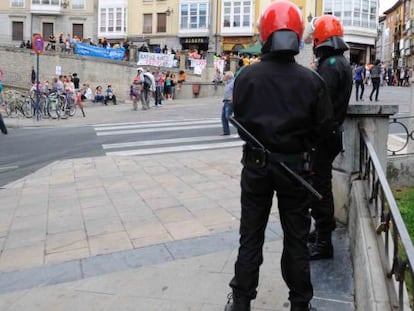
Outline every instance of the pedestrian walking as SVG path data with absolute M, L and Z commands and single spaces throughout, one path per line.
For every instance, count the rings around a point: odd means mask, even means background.
M 309 248 L 310 260 L 333 258 L 333 249 L 331 235 L 336 226 L 334 215 L 334 205 L 332 191 L 332 163 L 342 149 L 343 123 L 345 119 L 353 84 L 352 68 L 343 53 L 349 49 L 343 38 L 343 27 L 339 19 L 332 15 L 324 15 L 317 18 L 314 23 L 313 42 L 313 49 L 318 60 L 317 71 L 326 82 L 334 113 L 334 127 L 330 129 L 324 139 L 319 140 L 314 153 L 312 171 L 312 184 L 319 193 L 323 196 L 322 200 L 313 200 L 311 204 L 311 214 L 315 221 L 315 230 L 309 235 Z M 358 86 L 363 86 L 363 63 L 355 69 L 357 88 L 356 96 L 358 101 Z M 362 91 L 360 97 L 362 99 Z
M 221 120 L 222 124 L 223 132 L 221 135 L 230 135 L 229 118 L 233 113 L 232 100 L 233 94 L 234 80 L 234 76 L 233 72 L 229 71 L 227 71 L 224 75 L 222 79 L 222 81 L 227 84 L 225 84 L 223 100 L 223 104 L 221 116 Z
M 240 244 L 233 277 L 230 283 L 232 290 L 225 311 L 251 311 L 250 303 L 256 296 L 259 277 L 259 268 L 263 261 L 263 248 L 265 233 L 275 190 L 277 195 L 280 219 L 283 230 L 283 252 L 281 258 L 282 276 L 289 289 L 290 311 L 311 310 L 310 302 L 313 296 L 307 243 L 311 223 L 308 206 L 309 196 L 303 185 L 292 179 L 306 173 L 309 149 L 332 127 L 332 108 L 325 82 L 316 72 L 296 63 L 294 56 L 299 53 L 300 44 L 304 29 L 301 10 L 294 4 L 285 0 L 270 2 L 261 16 L 259 23 L 260 38 L 263 45 L 261 62 L 243 69 L 234 82 L 233 105 L 235 119 L 255 137 L 255 141 L 239 127 L 239 135 L 246 143 L 243 149 L 241 180 L 241 199 Z
M 370 101 L 372 101 L 373 94 L 375 93 L 375 101 L 379 101 L 378 97 L 379 93 L 380 80 L 381 70 L 381 62 L 378 58 L 376 61 L 375 59 L 374 66 L 370 69 L 370 73 L 372 84 L 372 90 L 369 97 Z
M 356 97 L 356 101 L 360 100 L 363 101 L 364 88 L 365 74 L 365 67 L 363 63 L 362 62 L 355 68 L 354 73 L 354 77 L 356 92 L 355 90 Z M 359 94 L 359 90 L 360 88 L 361 92 Z
M 156 84 L 155 97 L 155 106 L 157 107 L 162 106 L 162 97 L 163 79 L 163 75 L 161 71 L 160 73 L 160 69 L 161 68 L 157 67 L 155 72 L 153 76 L 154 76 L 155 84 Z
M 150 103 L 152 95 L 155 91 L 156 90 L 154 77 L 151 72 L 147 71 L 145 72 L 144 73 L 144 80 L 142 93 L 141 98 L 142 102 L 143 100 L 143 106 L 144 104 L 147 109 L 150 109 Z
M 130 87 L 130 97 L 133 102 L 133 110 L 137 111 L 138 107 L 138 103 L 141 99 L 141 94 L 143 86 L 144 77 L 143 73 L 144 69 L 140 67 L 138 68 L 137 69 L 137 74 L 132 83 Z M 146 110 L 144 103 L 142 103 L 142 110 Z

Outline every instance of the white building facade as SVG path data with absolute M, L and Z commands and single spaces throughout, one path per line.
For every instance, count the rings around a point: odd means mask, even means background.
M 373 62 L 375 58 L 375 44 L 377 36 L 378 22 L 378 0 L 325 0 L 323 3 L 323 10 L 324 14 L 332 14 L 341 19 L 344 27 L 344 38 L 350 47 L 350 59 L 351 63 L 357 63 L 361 62 L 368 63 Z

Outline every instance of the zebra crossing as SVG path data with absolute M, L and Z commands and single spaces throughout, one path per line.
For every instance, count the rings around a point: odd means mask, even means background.
M 120 123 L 102 124 L 98 124 L 93 126 L 98 138 L 102 143 L 102 147 L 106 155 L 117 156 L 126 156 L 158 154 L 176 152 L 195 151 L 236 147 L 241 146 L 243 143 L 237 134 L 226 136 L 217 135 L 222 132 L 221 120 L 217 118 L 211 118 L 207 119 L 195 119 L 152 121 Z M 231 130 L 235 133 L 235 128 Z

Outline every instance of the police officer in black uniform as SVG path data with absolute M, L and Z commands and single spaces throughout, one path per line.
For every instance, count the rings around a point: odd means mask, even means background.
M 349 63 L 343 54 L 349 48 L 343 39 L 343 28 L 339 19 L 332 15 L 324 15 L 317 18 L 313 23 L 314 30 L 312 35 L 315 55 L 318 59 L 317 71 L 326 82 L 333 107 L 334 107 L 334 116 L 335 126 L 332 132 L 322 141 L 318 144 L 313 160 L 313 173 L 312 178 L 313 186 L 324 196 L 323 200 L 312 202 L 311 209 L 311 214 L 315 221 L 315 229 L 310 235 L 310 242 L 309 247 L 311 260 L 326 259 L 333 257 L 333 248 L 331 239 L 331 235 L 336 226 L 334 216 L 334 207 L 332 191 L 332 163 L 336 157 L 342 150 L 342 138 L 343 130 L 342 125 L 345 118 L 353 84 L 352 69 Z
M 225 308 L 226 311 L 250 311 L 250 301 L 256 298 L 259 275 L 259 268 L 263 260 L 262 250 L 265 236 L 265 230 L 271 209 L 273 196 L 276 190 L 281 224 L 284 232 L 282 257 L 281 262 L 282 275 L 289 289 L 290 311 L 312 310 L 309 303 L 314 295 L 310 276 L 309 255 L 307 244 L 310 226 L 309 203 L 309 193 L 282 168 L 281 161 L 297 174 L 303 174 L 305 153 L 332 127 L 332 109 L 325 83 L 317 73 L 296 63 L 294 57 L 299 51 L 299 45 L 304 29 L 301 12 L 295 4 L 285 0 L 272 2 L 261 16 L 259 28 L 263 45 L 261 62 L 246 67 L 236 79 L 233 94 L 234 115 L 236 120 L 253 135 L 270 153 L 265 152 L 255 144 L 245 132 L 239 129 L 239 135 L 246 143 L 243 150 L 241 181 L 241 204 L 240 245 L 235 266 L 235 274 L 230 283 L 232 292 Z

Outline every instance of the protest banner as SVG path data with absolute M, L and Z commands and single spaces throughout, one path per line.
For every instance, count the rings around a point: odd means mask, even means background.
M 123 47 L 117 48 L 104 48 L 78 42 L 77 41 L 75 45 L 76 47 L 76 54 L 84 56 L 98 57 L 103 58 L 114 60 L 121 60 L 121 62 L 124 58 L 125 53 L 125 49 Z
M 149 52 L 139 52 L 138 60 L 137 65 L 139 65 L 143 66 L 143 65 L 159 67 L 169 67 L 169 68 L 173 67 L 174 63 L 174 55 L 172 54 L 149 53 L 147 53 Z

